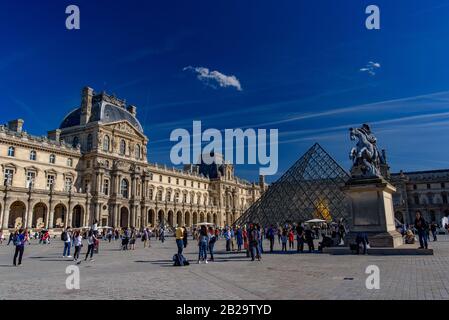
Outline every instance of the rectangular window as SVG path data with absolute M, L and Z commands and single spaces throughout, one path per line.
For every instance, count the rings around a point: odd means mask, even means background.
M 12 169 L 5 169 L 4 174 L 4 185 L 6 185 L 11 186 L 13 181 L 14 170 Z
M 89 180 L 85 180 L 84 187 L 84 192 L 86 193 L 90 191 L 89 189 L 90 183 L 90 181 Z
M 429 184 L 427 184 L 427 189 L 431 189 L 431 185 Z
M 162 182 L 163 180 L 162 175 L 159 176 L 159 181 Z
M 72 187 L 72 178 L 68 177 L 66 177 L 65 180 L 65 184 L 64 188 L 65 192 L 70 192 Z
M 177 177 L 176 182 L 176 184 L 179 185 L 179 179 Z
M 108 179 L 104 179 L 103 184 L 103 194 L 105 195 L 109 195 L 109 181 Z
M 49 190 L 53 188 L 54 187 L 55 177 L 54 175 L 48 175 L 47 178 L 47 190 Z
M 171 177 L 168 177 L 168 182 L 170 185 L 171 181 Z
M 441 183 L 441 188 L 444 189 L 445 189 L 445 183 Z
M 34 187 L 34 185 L 36 173 L 31 171 L 28 171 L 27 173 L 26 186 L 27 188 Z
M 149 189 L 148 194 L 148 199 L 149 197 L 152 201 L 153 197 L 153 189 Z

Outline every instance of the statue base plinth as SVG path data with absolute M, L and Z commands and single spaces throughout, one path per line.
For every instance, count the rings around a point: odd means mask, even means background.
M 354 243 L 356 235 L 363 232 L 368 236 L 370 247 L 388 247 L 395 248 L 403 244 L 402 238 L 401 234 L 396 231 L 394 219 L 394 214 L 392 196 L 396 189 L 387 181 L 381 177 L 375 177 L 371 178 L 353 178 L 348 181 L 342 189 L 349 198 L 349 206 L 350 216 L 348 220 L 350 231 L 347 236 L 347 243 Z

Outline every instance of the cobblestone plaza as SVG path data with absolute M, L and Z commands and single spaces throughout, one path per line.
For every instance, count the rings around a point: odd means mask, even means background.
M 152 241 L 152 247 L 144 249 L 142 243 L 138 241 L 136 251 L 119 251 L 119 241 L 110 244 L 102 241 L 99 254 L 94 256 L 95 262 L 82 262 L 80 266 L 80 290 L 67 290 L 65 284 L 67 276 L 65 268 L 74 262 L 62 258 L 62 242 L 55 238 L 51 245 L 39 245 L 35 242 L 25 248 L 23 267 L 12 267 L 13 246 L 0 245 L 0 277 L 2 281 L 0 288 L 0 299 L 181 299 L 209 300 L 244 299 L 296 299 L 300 300 L 317 299 L 379 299 L 384 300 L 407 299 L 449 299 L 449 274 L 446 269 L 449 262 L 449 236 L 440 236 L 437 242 L 431 242 L 430 246 L 436 253 L 432 256 L 358 256 L 354 255 L 338 256 L 314 253 L 280 253 L 277 242 L 274 254 L 264 253 L 262 262 L 252 262 L 242 253 L 225 253 L 224 242 L 221 238 L 216 247 L 216 261 L 208 264 L 196 264 L 197 247 L 195 242 L 190 240 L 185 255 L 192 264 L 185 267 L 172 267 L 171 257 L 176 251 L 176 245 L 172 236 L 163 244 L 158 241 Z M 380 270 L 380 290 L 366 290 L 365 282 L 368 276 L 365 272 L 368 265 L 377 265 Z

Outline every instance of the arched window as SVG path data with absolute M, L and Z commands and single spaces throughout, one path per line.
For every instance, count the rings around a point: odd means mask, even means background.
M 93 144 L 93 138 L 92 134 L 89 134 L 87 137 L 87 149 L 88 151 L 92 150 Z
M 76 136 L 75 136 L 72 141 L 72 145 L 75 149 L 78 145 L 79 143 L 79 138 Z
M 31 161 L 35 161 L 36 159 L 36 150 L 35 152 L 34 150 L 30 152 L 30 159 Z
M 14 157 L 15 155 L 15 148 L 11 146 L 11 147 L 8 148 L 8 156 L 10 157 Z
M 167 191 L 166 196 L 166 201 L 169 202 L 171 201 L 171 191 Z
M 163 199 L 163 194 L 162 190 L 158 190 L 157 195 L 157 201 L 162 201 Z
M 140 145 L 137 144 L 135 148 L 135 157 L 136 159 L 140 159 L 141 157 L 141 150 Z
M 109 136 L 106 135 L 103 140 L 103 151 L 108 152 L 109 150 L 110 143 L 110 139 Z
M 122 179 L 121 184 L 121 188 L 120 192 L 121 194 L 124 198 L 128 198 L 129 193 L 128 188 L 129 190 L 129 184 L 127 180 L 126 179 Z
M 125 155 L 126 149 L 126 144 L 125 140 L 121 140 L 120 143 L 120 155 Z
M 55 160 L 56 158 L 54 154 L 51 154 L 49 158 L 50 165 L 51 164 L 55 164 Z

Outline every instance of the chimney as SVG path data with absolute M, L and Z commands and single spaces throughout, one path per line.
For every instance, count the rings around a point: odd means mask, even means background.
M 137 108 L 133 105 L 129 105 L 127 108 L 128 112 L 129 112 L 134 116 L 136 116 L 137 110 Z
M 21 133 L 23 129 L 24 120 L 20 119 L 16 119 L 8 122 L 8 129 L 15 132 Z
M 259 175 L 259 185 L 262 191 L 264 190 L 265 186 L 265 176 L 263 175 Z
M 60 141 L 60 137 L 61 131 L 60 129 L 55 129 L 57 130 L 48 131 L 47 134 L 48 139 L 51 140 L 58 142 Z
M 93 89 L 88 87 L 84 87 L 82 91 L 82 100 L 81 109 L 80 124 L 83 125 L 87 124 L 89 122 L 92 110 L 92 103 L 93 93 L 94 95 Z

